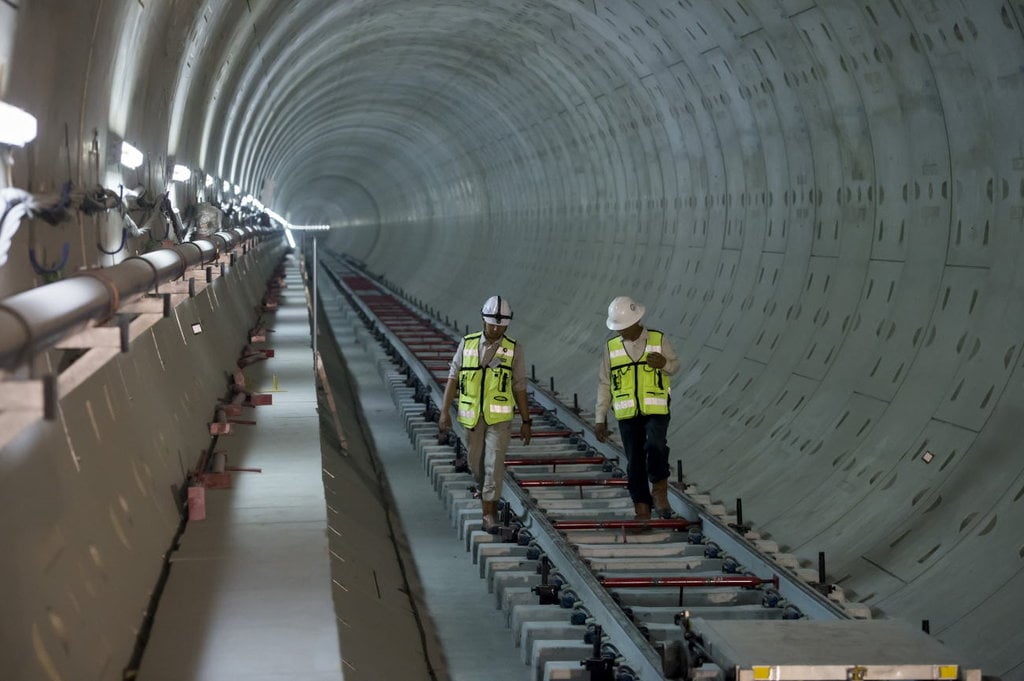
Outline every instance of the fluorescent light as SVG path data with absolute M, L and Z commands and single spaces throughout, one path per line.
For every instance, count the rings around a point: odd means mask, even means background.
M 268 208 L 266 211 L 269 216 L 274 220 L 280 223 L 287 228 L 292 225 L 283 217 L 274 211 Z
M 287 230 L 320 231 L 325 231 L 331 229 L 331 225 L 326 224 L 316 225 L 295 225 L 291 223 L 281 215 L 271 209 L 263 206 L 262 210 L 268 214 L 271 219 L 281 224 Z
M 173 169 L 172 180 L 176 182 L 183 182 L 188 181 L 191 177 L 192 171 L 188 167 L 181 165 L 175 165 Z
M 222 190 L 225 194 L 231 190 L 231 186 L 229 182 L 225 180 L 222 184 Z
M 237 194 L 241 194 L 242 190 L 240 186 L 241 185 L 235 184 L 234 187 L 234 193 Z
M 126 141 L 122 141 L 120 163 L 130 169 L 135 169 L 142 165 L 144 158 L 143 153 L 135 147 Z
M 209 188 L 213 186 L 214 184 L 214 178 L 211 176 L 207 174 L 205 177 L 205 187 Z
M 15 146 L 23 146 L 34 139 L 37 134 L 37 122 L 35 117 L 21 109 L 4 102 L 0 102 L 0 144 Z
M 290 229 L 285 228 L 285 235 L 290 247 L 294 249 L 296 245 L 294 238 Z

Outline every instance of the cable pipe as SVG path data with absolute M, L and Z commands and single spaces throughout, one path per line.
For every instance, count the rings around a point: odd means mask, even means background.
M 250 228 L 215 233 L 211 239 L 188 242 L 126 259 L 117 265 L 107 268 L 80 272 L 66 279 L 42 286 L 11 296 L 0 302 L 0 368 L 13 369 L 37 353 L 80 330 L 90 322 L 108 318 L 116 312 L 120 305 L 141 294 L 156 290 L 161 283 L 182 278 L 189 268 L 202 266 L 217 259 L 222 252 L 228 252 L 243 242 L 261 234 Z

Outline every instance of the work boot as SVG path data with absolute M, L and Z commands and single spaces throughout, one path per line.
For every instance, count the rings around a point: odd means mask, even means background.
M 486 532 L 488 531 L 497 524 L 496 518 L 497 506 L 497 501 L 482 501 L 481 503 L 483 512 L 482 523 L 482 530 Z
M 651 505 L 642 503 L 634 503 L 635 515 L 633 520 L 644 521 L 651 519 Z M 633 535 L 644 534 L 650 531 L 651 528 L 647 525 L 643 525 L 638 527 L 633 527 L 626 530 L 626 534 Z
M 654 507 L 658 515 L 664 518 L 671 517 L 672 512 L 668 497 L 668 487 L 669 485 L 668 478 L 652 483 L 652 494 Z

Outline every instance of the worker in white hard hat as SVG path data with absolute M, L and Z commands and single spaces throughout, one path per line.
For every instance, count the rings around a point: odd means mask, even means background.
M 443 433 L 451 428 L 450 410 L 457 397 L 457 417 L 468 433 L 468 463 L 480 493 L 483 515 L 483 529 L 487 531 L 496 526 L 498 501 L 501 497 L 505 455 L 509 443 L 514 416 L 513 401 L 521 417 L 520 434 L 525 445 L 530 443 L 531 425 L 526 394 L 525 361 L 521 345 L 504 334 L 513 316 L 508 300 L 498 296 L 492 296 L 486 300 L 481 311 L 483 331 L 469 334 L 462 339 L 452 359 L 438 424 L 439 430 Z
M 627 459 L 628 487 L 634 506 L 635 518 L 639 520 L 651 519 L 652 504 L 662 518 L 672 515 L 668 497 L 668 479 L 670 472 L 667 432 L 670 416 L 670 377 L 679 370 L 679 360 L 667 337 L 660 331 L 645 328 L 641 322 L 646 308 L 629 297 L 619 296 L 609 304 L 606 326 L 619 334 L 608 341 L 601 358 L 595 414 L 595 432 L 599 441 L 604 442 L 608 435 L 607 416 L 610 406 L 617 420 L 620 434 Z

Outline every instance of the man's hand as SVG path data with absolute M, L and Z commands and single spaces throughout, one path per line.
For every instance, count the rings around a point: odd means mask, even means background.
M 608 436 L 608 431 L 606 423 L 602 422 L 595 424 L 595 434 L 599 442 L 605 442 Z
M 662 369 L 666 365 L 667 361 L 665 357 L 661 354 L 656 352 L 652 352 L 647 355 L 647 359 L 646 361 L 649 366 L 654 369 Z
M 451 422 L 450 415 L 447 410 L 442 410 L 439 415 L 438 424 L 438 430 L 443 433 L 449 431 L 451 428 Z
M 532 432 L 532 428 L 531 423 L 527 422 L 522 422 L 520 430 L 520 434 L 522 441 L 524 445 L 529 445 L 531 438 Z

